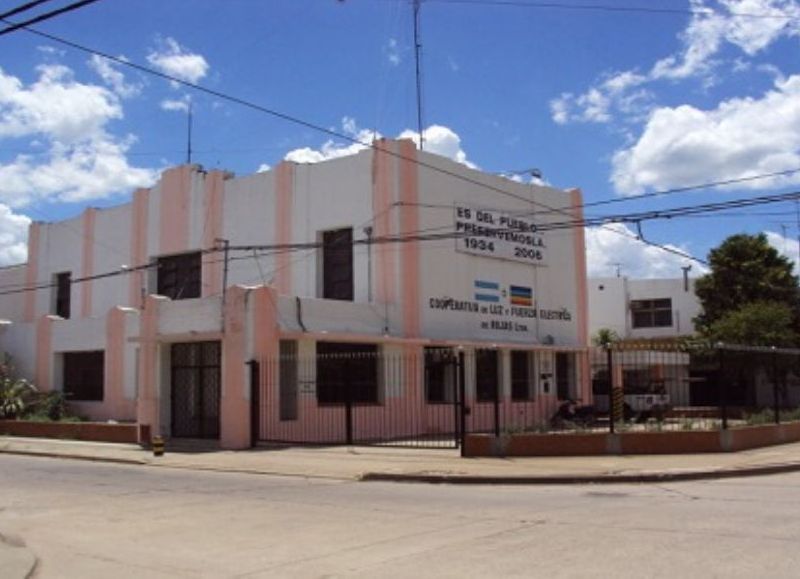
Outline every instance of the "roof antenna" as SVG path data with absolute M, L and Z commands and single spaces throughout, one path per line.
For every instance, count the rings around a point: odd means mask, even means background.
M 421 0 L 413 0 L 414 38 L 415 60 L 416 95 L 417 105 L 417 121 L 419 137 L 419 147 L 420 151 L 424 151 L 423 118 L 422 78 L 421 67 L 421 54 L 420 21 L 420 16 Z
M 188 105 L 188 123 L 187 146 L 187 164 L 192 164 L 192 135 L 193 113 L 193 104 L 190 98 Z

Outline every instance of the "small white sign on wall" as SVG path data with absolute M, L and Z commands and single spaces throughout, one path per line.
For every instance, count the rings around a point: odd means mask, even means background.
M 456 251 L 487 257 L 516 261 L 536 265 L 544 265 L 546 260 L 546 247 L 543 236 L 531 218 L 497 211 L 456 205 L 455 210 Z

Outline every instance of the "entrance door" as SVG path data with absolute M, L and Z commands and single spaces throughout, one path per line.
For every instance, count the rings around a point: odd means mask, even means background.
M 207 342 L 177 343 L 171 346 L 171 384 L 172 436 L 194 438 L 219 438 L 220 430 L 220 342 Z

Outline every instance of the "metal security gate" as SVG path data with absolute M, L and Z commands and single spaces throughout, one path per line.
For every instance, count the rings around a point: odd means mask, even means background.
M 255 394 L 251 397 L 254 440 L 295 444 L 333 445 L 339 444 L 434 448 L 457 448 L 462 441 L 464 430 L 463 356 L 448 348 L 426 348 L 424 353 L 394 354 L 381 353 L 376 345 L 344 343 L 317 343 L 315 355 L 303 355 L 281 343 L 280 356 L 251 361 L 251 378 Z
M 220 430 L 220 389 L 221 380 L 220 357 L 220 341 L 206 342 L 178 343 L 171 345 L 171 432 L 173 437 L 202 438 L 219 438 Z

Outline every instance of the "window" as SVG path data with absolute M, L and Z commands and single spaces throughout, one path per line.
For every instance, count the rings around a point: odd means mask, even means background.
M 455 355 L 452 349 L 444 348 L 426 347 L 424 351 L 425 363 L 425 380 L 426 402 L 431 403 L 452 403 L 455 399 L 455 390 L 457 366 Z
M 631 300 L 632 322 L 633 328 L 647 328 L 672 327 L 672 305 L 670 297 L 665 299 L 637 300 Z
M 190 253 L 157 258 L 157 293 L 175 300 L 197 298 L 201 296 L 201 252 Z
M 69 401 L 103 401 L 104 373 L 104 351 L 91 351 L 89 352 L 67 352 L 63 354 L 63 391 Z
M 354 296 L 353 269 L 353 263 L 352 228 L 346 228 L 324 232 L 322 237 L 322 272 L 323 278 L 322 297 L 328 299 L 352 301 Z
M 378 353 L 377 346 L 372 344 L 363 344 L 321 342 L 317 344 L 317 398 L 319 404 L 341 404 L 345 403 L 374 404 L 379 403 L 378 388 Z
M 66 319 L 70 318 L 71 302 L 71 272 L 63 272 L 55 275 L 55 304 L 54 311 L 55 315 L 59 316 Z
M 487 402 L 499 400 L 499 358 L 497 350 L 485 350 L 476 350 L 475 354 L 476 358 L 476 397 L 478 402 Z
M 511 351 L 511 378 L 512 400 L 517 401 L 525 401 L 533 399 L 534 395 L 534 385 L 532 377 L 536 375 L 533 366 L 533 357 L 532 353 L 523 351 Z

